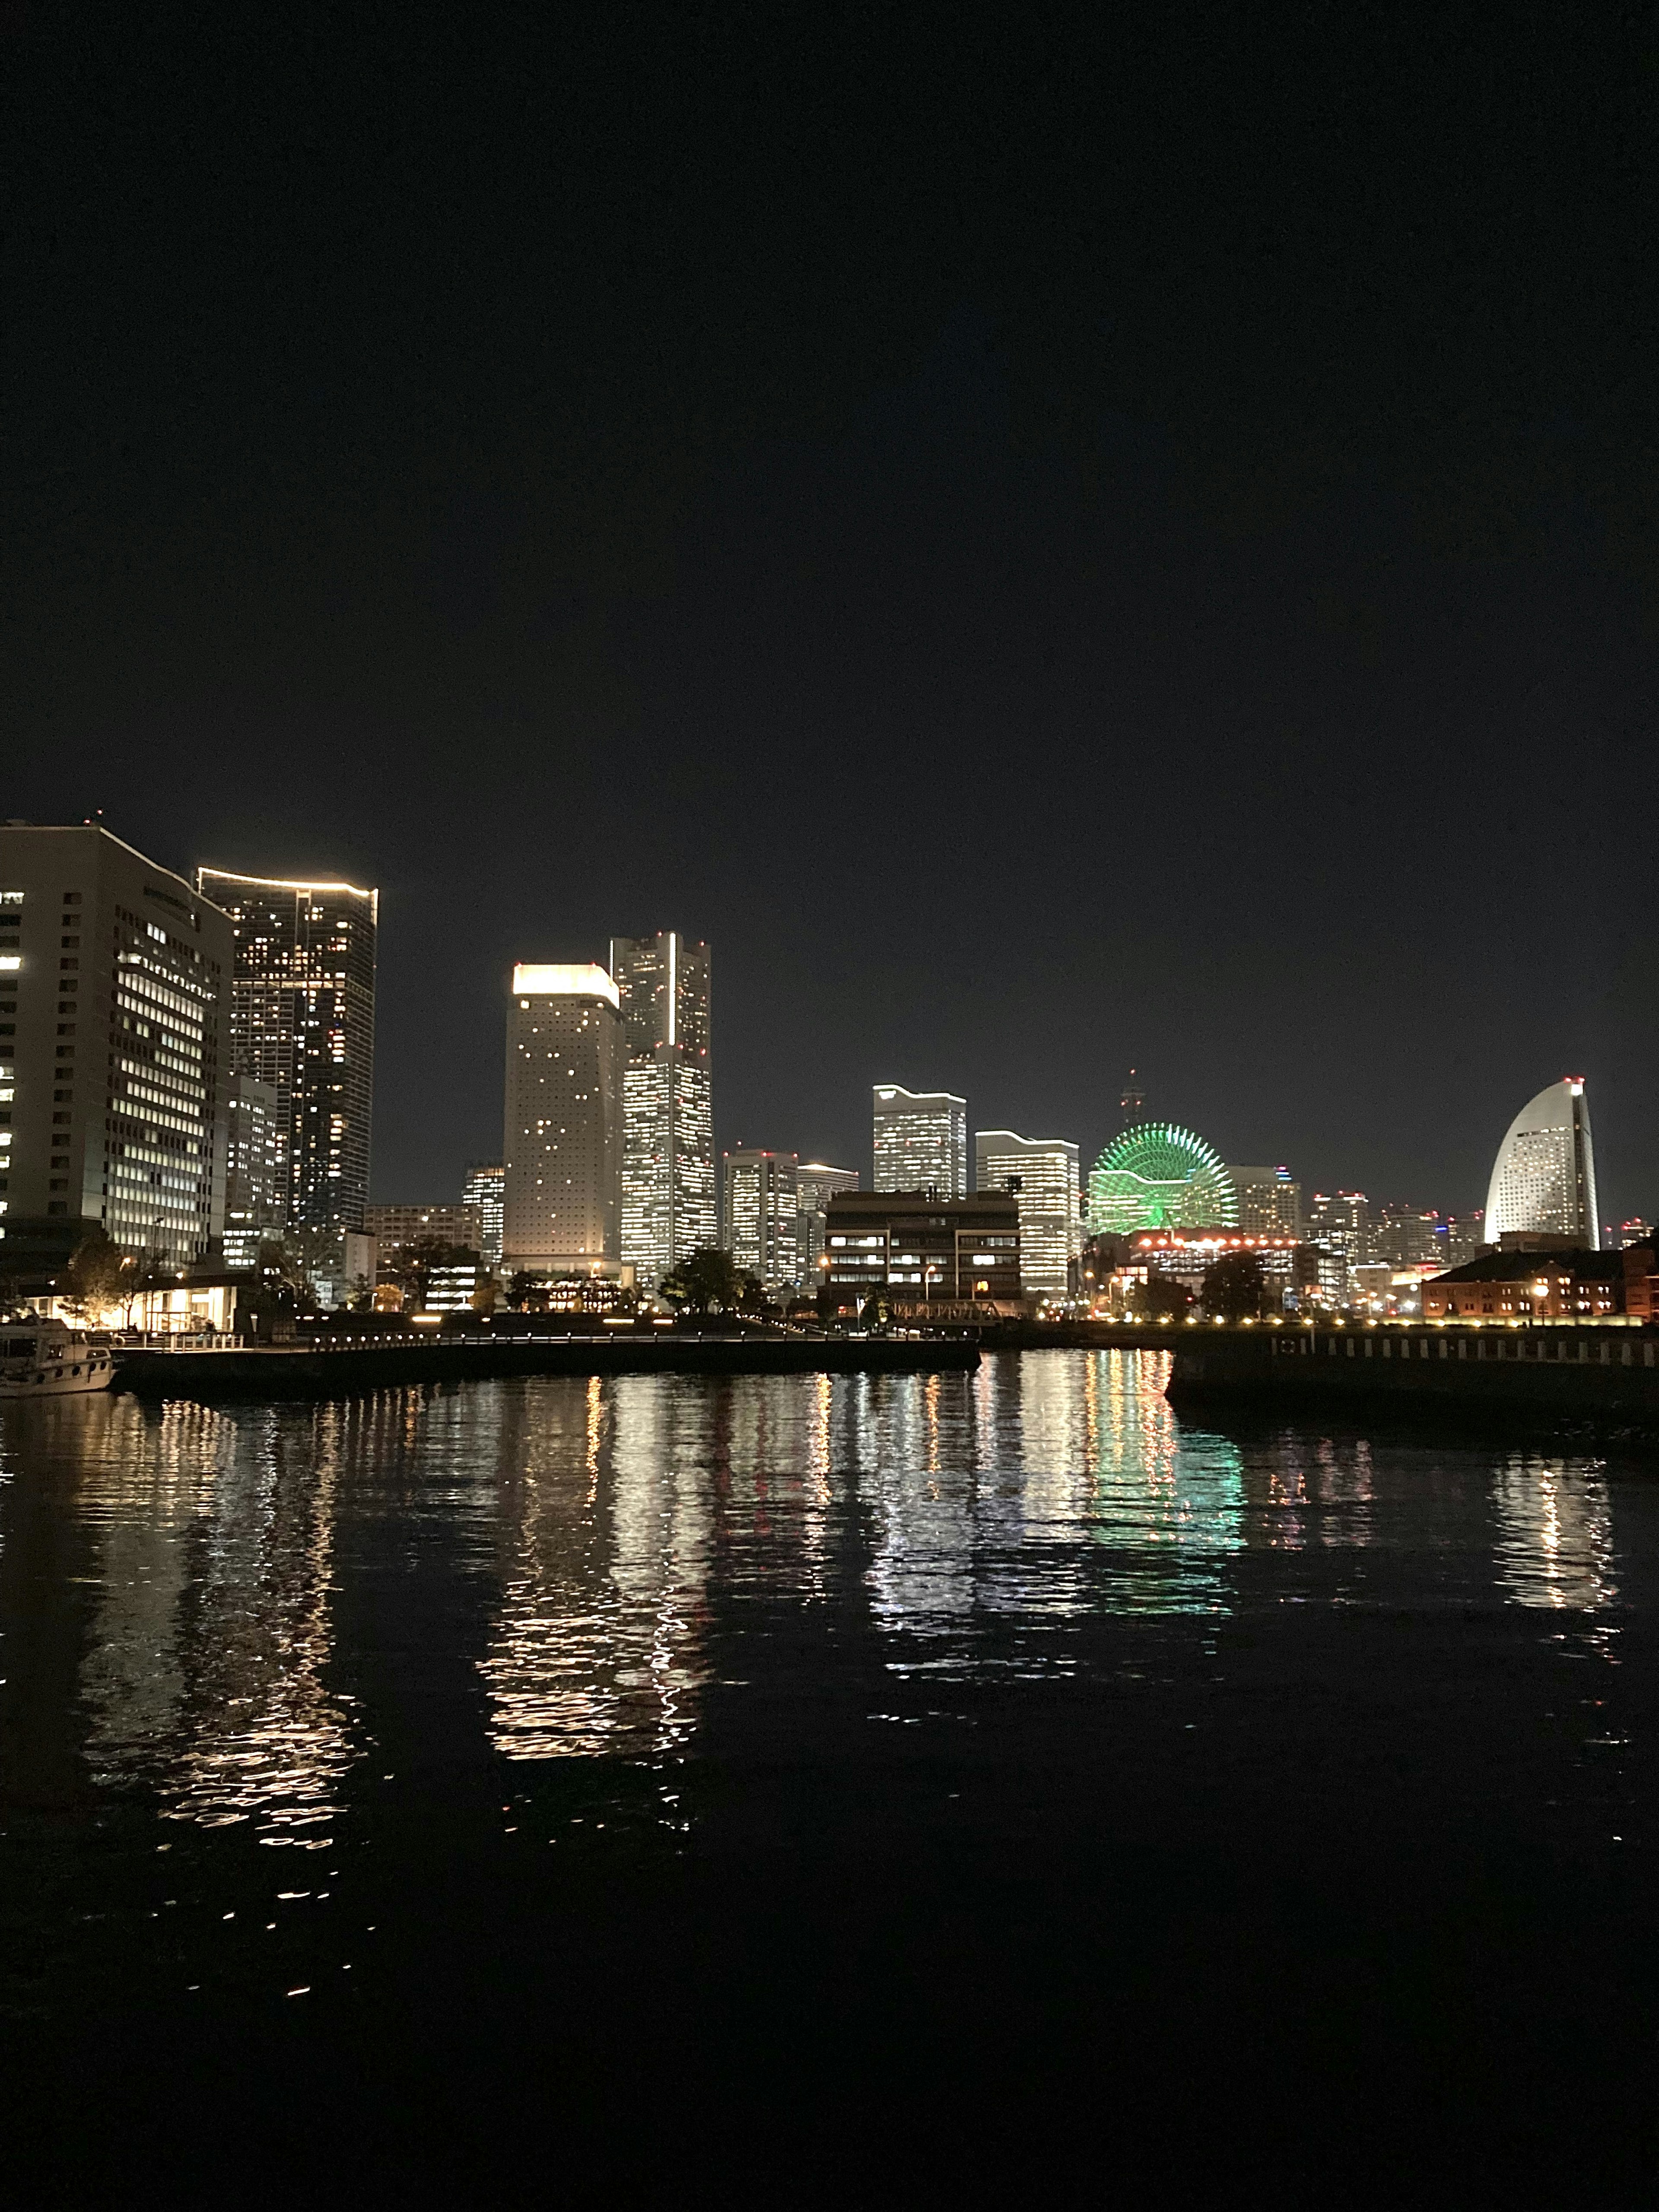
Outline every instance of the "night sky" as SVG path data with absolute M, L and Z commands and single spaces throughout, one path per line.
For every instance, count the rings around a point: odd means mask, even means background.
M 1589 1078 L 1607 1217 L 1659 1208 L 1652 927 L 1645 903 L 1659 647 L 1655 21 L 1637 9 L 1091 8 L 599 8 L 0 10 L 6 201 L 0 678 L 8 816 L 106 823 L 160 860 L 373 882 L 382 889 L 375 1195 L 452 1196 L 467 1158 L 499 1153 L 503 981 L 513 959 L 605 958 L 609 934 L 678 926 L 714 945 L 716 1136 L 868 1167 L 870 1083 L 965 1091 L 972 1122 L 1101 1145 L 1132 1061 L 1157 1115 L 1189 1121 L 1231 1158 L 1452 1210 L 1482 1203 L 1492 1151 L 1523 1099 L 1569 1071 Z

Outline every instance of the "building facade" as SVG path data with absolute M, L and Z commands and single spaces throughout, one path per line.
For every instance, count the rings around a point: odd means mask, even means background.
M 878 1192 L 934 1192 L 941 1200 L 954 1200 L 964 1197 L 969 1190 L 966 1099 L 950 1093 L 916 1094 L 894 1084 L 872 1086 L 873 1189 Z
M 828 1200 L 838 1192 L 858 1190 L 860 1185 L 858 1172 L 818 1162 L 800 1163 L 797 1169 L 798 1211 L 797 1236 L 802 1289 L 813 1291 L 823 1280 Z
M 381 1253 L 389 1256 L 398 1248 L 430 1240 L 482 1254 L 484 1229 L 481 1209 L 472 1203 L 454 1205 L 375 1205 L 364 1208 L 364 1232 L 375 1239 Z
M 837 1193 L 828 1201 L 825 1285 L 841 1310 L 856 1313 L 871 1297 L 879 1296 L 895 1314 L 944 1319 L 971 1311 L 1018 1310 L 1022 1297 L 1018 1206 L 1013 1194 L 978 1194 L 955 1202 L 908 1194 Z
M 753 1274 L 773 1297 L 799 1288 L 803 1277 L 799 1232 L 799 1200 L 797 1157 L 792 1153 L 741 1148 L 722 1154 L 722 1240 L 736 1266 Z
M 1056 1299 L 1067 1297 L 1074 1288 L 1082 1234 L 1079 1146 L 1066 1140 L 1033 1140 L 1006 1130 L 981 1131 L 975 1137 L 975 1192 L 1007 1192 L 1016 1197 L 1018 1209 L 1022 1280 L 1024 1291 Z
M 540 964 L 514 968 L 507 1024 L 503 1176 L 503 1267 L 516 1272 L 552 1275 L 620 1274 L 625 1044 L 617 987 L 606 970 L 594 964 Z
M 286 1220 L 296 1227 L 360 1231 L 369 1188 L 378 892 L 341 883 L 268 879 L 203 866 L 196 869 L 196 889 L 230 915 L 235 941 L 233 1032 L 236 1070 L 274 1088 L 278 1096 Z
M 1588 1248 L 1534 1253 L 1494 1251 L 1421 1285 L 1422 1311 L 1424 1319 L 1577 1321 L 1606 1318 L 1626 1310 L 1627 1303 L 1639 1313 L 1647 1283 L 1641 1250 L 1608 1254 Z
M 1226 1170 L 1237 1194 L 1239 1228 L 1254 1234 L 1299 1239 L 1303 1227 L 1300 1184 L 1291 1178 L 1286 1167 L 1230 1164 Z
M 286 1196 L 283 1185 L 283 1148 L 281 1143 L 281 1100 L 275 1088 L 247 1075 L 232 1074 L 227 1085 L 227 1146 L 223 1246 L 226 1266 L 240 1269 L 254 1265 L 261 1242 L 280 1238 L 286 1224 Z
M 1196 1298 L 1201 1292 L 1205 1276 L 1217 1261 L 1235 1252 L 1251 1252 L 1261 1267 L 1267 1302 L 1282 1311 L 1295 1311 L 1318 1284 L 1318 1255 L 1314 1249 L 1291 1237 L 1224 1228 L 1195 1228 L 1142 1232 L 1129 1241 L 1127 1273 L 1141 1269 L 1179 1280 Z
M 640 1284 L 651 1290 L 695 1250 L 717 1243 L 716 1183 L 713 1143 L 711 1048 L 711 960 L 708 944 L 690 941 L 677 932 L 611 939 L 610 970 L 618 993 L 627 1054 L 623 1080 L 624 1148 L 623 1170 L 622 1258 L 635 1267 Z
M 1598 1249 L 1601 1242 L 1589 1106 L 1583 1079 L 1571 1076 L 1535 1095 L 1512 1121 L 1494 1161 L 1485 1212 L 1486 1240 L 1496 1246 L 1510 1232 L 1540 1231 L 1568 1236 L 1584 1249 Z
M 462 1206 L 477 1208 L 479 1216 L 481 1241 L 478 1247 L 485 1261 L 492 1267 L 499 1267 L 502 1254 L 503 1166 L 498 1163 L 475 1163 L 468 1169 L 461 1195 Z
M 228 920 L 183 881 L 97 826 L 0 828 L 0 1225 L 4 1263 L 59 1265 L 89 1226 L 100 1226 L 116 1244 L 179 1267 L 203 1257 L 222 1232 L 233 942 Z
M 1327 1303 L 1335 1305 L 1346 1304 L 1354 1291 L 1353 1269 L 1374 1260 L 1370 1202 L 1364 1194 L 1351 1191 L 1313 1194 L 1306 1216 L 1306 1236 L 1329 1263 L 1322 1267 L 1322 1290 Z

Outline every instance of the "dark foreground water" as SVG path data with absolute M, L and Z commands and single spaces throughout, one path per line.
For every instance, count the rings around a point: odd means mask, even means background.
M 1643 1466 L 1301 1430 L 1231 1437 L 1177 1423 L 1154 1354 L 1055 1352 L 991 1358 L 975 1378 L 538 1381 L 395 1392 L 343 1407 L 155 1409 L 124 1397 L 5 1410 L 0 1419 L 0 1859 L 8 2172 L 32 2201 L 744 2202 L 831 2193 L 858 2202 L 1212 2195 L 1604 2203 L 1650 2198 L 1659 2044 L 1655 1793 L 1659 1483 Z

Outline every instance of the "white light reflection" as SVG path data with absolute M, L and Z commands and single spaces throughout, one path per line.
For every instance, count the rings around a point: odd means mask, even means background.
M 1516 1455 L 1495 1472 L 1492 1495 L 1497 1522 L 1495 1552 L 1498 1577 L 1512 1601 L 1531 1607 L 1598 1611 L 1615 1601 L 1611 1516 L 1606 1480 L 1593 1462 L 1527 1458 Z
M 580 1385 L 556 1381 L 526 1389 L 502 1424 L 500 1440 L 502 1514 L 514 1532 L 514 1549 L 495 1631 L 480 1666 L 489 1692 L 489 1740 L 506 1757 L 521 1759 L 674 1750 L 689 1739 L 696 1723 L 695 1693 L 702 1680 L 699 1642 L 707 1571 L 708 1504 L 693 1451 L 684 1472 L 683 1425 L 708 1401 L 674 1389 L 672 1377 L 628 1377 L 610 1385 L 596 1376 Z

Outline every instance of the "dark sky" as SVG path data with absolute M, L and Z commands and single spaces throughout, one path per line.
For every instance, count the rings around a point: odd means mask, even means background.
M 435 1198 L 499 1143 L 501 986 L 511 959 L 604 957 L 609 933 L 678 925 L 714 944 L 718 1135 L 866 1165 L 871 1080 L 965 1091 L 973 1121 L 1101 1144 L 1132 1060 L 1158 1113 L 1190 1121 L 1230 1156 L 1428 1205 L 1476 1205 L 1503 1127 L 1529 1093 L 1571 1070 L 1590 1078 L 1607 1214 L 1659 1207 L 1652 928 L 1645 902 L 1659 629 L 1654 154 L 1659 34 L 1638 8 L 1272 8 L 600 7 L 0 10 L 5 177 L 2 678 L 7 815 L 106 823 L 168 863 L 347 875 L 383 889 L 376 1195 Z

